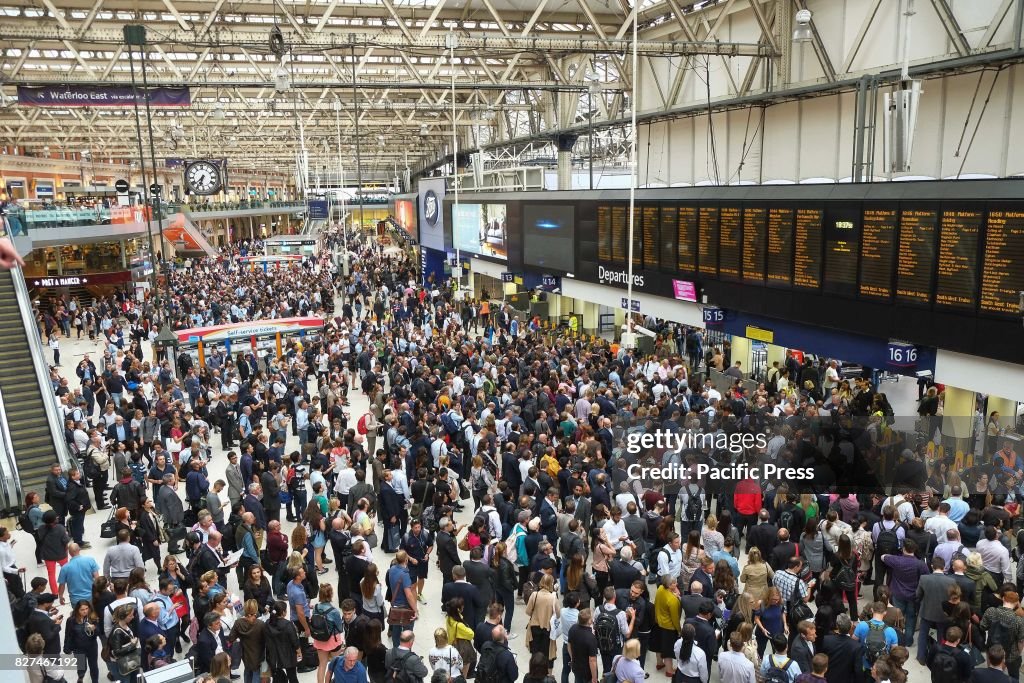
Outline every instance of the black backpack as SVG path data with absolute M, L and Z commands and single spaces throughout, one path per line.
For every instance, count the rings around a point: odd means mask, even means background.
M 386 683 L 412 683 L 411 677 L 406 670 L 405 663 L 408 658 L 415 655 L 411 652 L 404 652 L 402 656 L 395 656 L 387 670 L 385 680 Z
M 879 522 L 880 530 L 875 543 L 875 554 L 878 558 L 885 554 L 892 554 L 898 551 L 899 547 L 899 541 L 897 531 L 901 525 L 897 522 L 890 528 L 885 527 L 884 522 Z
M 888 646 L 886 642 L 885 631 L 887 627 L 884 623 L 880 625 L 869 621 L 868 624 L 868 631 L 865 638 L 865 658 L 872 664 L 888 652 Z
M 35 530 L 30 518 L 27 510 L 18 515 L 17 520 L 17 528 L 28 533 L 34 533 Z
M 334 626 L 328 617 L 327 612 L 316 609 L 314 609 L 309 622 L 311 635 L 314 640 L 324 642 L 329 641 L 335 634 L 335 630 Z
M 1012 634 L 1007 627 L 996 619 L 992 619 L 986 634 L 986 649 L 996 644 L 1000 645 L 1009 652 L 1014 639 Z M 1000 607 L 996 609 L 1004 609 Z
M 619 648 L 621 643 L 621 633 L 617 617 L 620 611 L 618 608 L 610 611 L 606 610 L 602 606 L 599 610 L 598 616 L 594 622 L 594 633 L 596 637 L 599 649 L 603 652 L 611 652 Z
M 18 629 L 23 629 L 27 624 L 29 618 L 36 606 L 36 602 L 37 594 L 30 592 L 26 593 L 11 604 L 11 609 L 14 626 Z
M 959 683 L 961 680 L 958 662 L 952 653 L 945 647 L 936 644 L 937 649 L 933 657 L 929 667 L 931 674 L 931 683 Z
M 497 662 L 497 654 L 496 645 L 492 642 L 488 642 L 483 645 L 476 669 L 475 683 L 510 683 L 503 680 L 498 671 Z
M 691 492 L 689 485 L 686 490 L 688 495 L 688 499 L 685 512 L 686 516 L 686 521 L 695 521 L 701 519 L 703 512 L 703 503 L 701 499 L 701 491 L 698 486 L 696 493 Z
M 777 666 L 773 657 L 769 659 L 769 669 L 764 673 L 763 683 L 789 683 L 790 681 L 788 670 L 794 660 L 788 657 L 782 666 Z

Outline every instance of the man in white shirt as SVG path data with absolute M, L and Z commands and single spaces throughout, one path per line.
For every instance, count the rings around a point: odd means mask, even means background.
M 720 653 L 718 663 L 721 683 L 755 683 L 756 677 L 754 665 L 742 652 L 744 642 L 738 631 L 734 631 L 729 638 L 727 649 Z
M 957 524 L 949 518 L 950 505 L 946 502 L 941 502 L 938 509 L 938 514 L 928 519 L 925 524 L 925 530 L 934 535 L 938 542 L 942 542 L 946 537 L 946 531 L 957 528 Z
M 826 370 L 823 384 L 824 390 L 828 393 L 839 384 L 840 378 L 838 372 L 838 363 L 833 359 L 829 364 Z
M 657 553 L 657 573 L 660 580 L 667 576 L 678 577 L 682 564 L 681 537 L 677 534 L 673 533 L 670 538 L 670 542 Z
M 991 525 L 985 528 L 984 538 L 980 539 L 976 545 L 976 549 L 981 558 L 982 567 L 992 575 L 996 585 L 1001 585 L 1005 579 L 1010 578 L 1011 565 L 1009 552 L 1003 544 L 999 541 L 997 529 Z M 973 554 L 968 556 L 968 565 L 974 565 L 971 561 Z
M 347 456 L 342 456 L 341 461 L 341 468 L 337 473 L 337 478 L 335 486 L 335 490 L 338 494 L 343 509 L 347 509 L 349 491 L 357 482 L 355 469 L 352 466 Z
M 905 527 L 909 527 L 915 515 L 913 505 L 905 496 L 904 492 L 888 497 L 884 502 L 882 507 L 891 506 L 895 509 L 895 519 L 905 525 Z

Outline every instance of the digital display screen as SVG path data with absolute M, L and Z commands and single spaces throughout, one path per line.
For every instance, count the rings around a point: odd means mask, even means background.
M 642 256 L 644 267 L 648 269 L 658 269 L 660 260 L 660 246 L 659 242 L 660 234 L 660 217 L 659 206 L 645 206 L 640 208 L 641 222 L 635 226 L 636 231 L 642 227 Z
M 598 239 L 598 257 L 601 262 L 610 262 L 613 260 L 612 251 L 612 208 L 607 205 L 603 205 L 597 207 Z
M 979 236 L 983 220 L 982 211 L 944 211 L 940 221 L 935 304 L 940 306 L 973 310 L 977 302 L 977 289 L 976 285 Z
M 1024 211 L 990 211 L 988 215 L 981 286 L 980 308 L 983 312 L 1019 316 L 1019 293 L 1024 290 L 1024 269 L 1021 265 L 1024 261 Z
M 663 206 L 661 210 L 660 221 L 661 243 L 661 267 L 670 271 L 676 268 L 677 247 L 678 237 L 676 223 L 678 216 L 678 208 Z
M 575 268 L 575 257 L 574 252 L 575 236 L 574 207 L 570 205 L 525 204 L 523 210 L 524 262 L 529 265 L 560 272 L 573 272 Z
M 860 236 L 860 217 L 859 212 L 848 211 L 831 213 L 826 223 L 825 238 L 825 266 L 824 287 L 827 292 L 852 295 L 856 295 Z
M 750 283 L 763 284 L 765 277 L 766 247 L 767 237 L 767 208 L 746 208 L 743 214 L 743 249 L 742 254 L 743 280 Z
M 736 207 L 721 207 L 719 215 L 719 274 L 724 279 L 740 279 L 741 253 L 742 214 L 740 209 Z
M 893 294 L 893 266 L 896 249 L 897 212 L 893 210 L 865 209 L 863 213 L 861 248 L 861 270 L 859 292 L 861 297 L 873 299 L 890 300 Z
M 804 289 L 819 289 L 821 285 L 821 269 L 822 229 L 823 211 L 815 209 L 798 209 L 796 213 L 794 271 L 793 282 L 794 286 Z
M 794 210 L 782 208 L 769 209 L 767 223 L 767 239 L 766 278 L 769 285 L 781 285 L 788 286 L 792 284 L 793 262 L 793 238 Z
M 901 212 L 900 219 L 899 254 L 897 269 L 897 299 L 903 303 L 929 304 L 931 300 L 931 283 L 935 260 L 935 236 L 938 217 L 937 211 L 924 211 L 910 210 Z
M 679 207 L 678 212 L 678 270 L 689 273 L 695 273 L 697 269 L 698 219 L 698 210 L 694 207 Z
M 460 204 L 452 206 L 453 242 L 457 250 L 507 261 L 507 248 L 506 244 L 507 232 L 506 218 L 507 208 L 505 204 Z
M 414 202 L 409 199 L 395 199 L 395 220 L 403 229 L 411 235 L 416 235 L 416 230 L 415 218 L 416 216 L 416 208 Z
M 642 227 L 643 223 L 643 209 L 638 206 L 633 206 L 633 239 L 632 260 L 634 267 L 642 267 L 644 250 L 643 235 Z
M 612 249 L 612 258 L 614 262 L 624 264 L 627 258 L 627 252 L 628 248 L 627 244 L 628 230 L 627 211 L 628 207 L 619 205 L 614 205 L 611 209 Z
M 698 248 L 700 274 L 716 277 L 718 273 L 718 234 L 719 212 L 716 207 L 701 207 L 699 211 L 698 226 L 699 237 Z

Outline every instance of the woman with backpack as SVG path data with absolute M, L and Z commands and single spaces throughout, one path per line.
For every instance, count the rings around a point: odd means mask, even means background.
M 266 628 L 266 660 L 273 674 L 273 683 L 298 683 L 297 668 L 298 660 L 301 654 L 301 646 L 295 626 L 288 617 L 288 603 L 284 601 L 276 601 L 272 609 Z
M 310 631 L 314 648 L 317 652 L 318 660 L 317 683 L 329 683 L 325 678 L 328 662 L 342 645 L 342 635 L 344 631 L 344 623 L 341 611 L 330 602 L 334 596 L 333 586 L 328 583 L 324 583 L 319 586 L 318 602 L 313 609 L 309 621 Z
M 43 565 L 43 559 L 41 555 L 41 544 L 39 540 L 39 531 L 43 524 L 43 517 L 44 513 L 40 506 L 41 498 L 37 492 L 33 491 L 29 491 L 26 495 L 25 500 L 25 507 L 24 518 L 19 518 L 19 522 L 22 526 L 22 530 L 30 534 L 33 538 L 35 542 L 35 556 L 38 567 Z M 29 522 L 29 526 L 25 527 L 25 521 Z
M 851 538 L 844 534 L 839 537 L 837 551 L 832 555 L 830 566 L 830 580 L 841 600 L 845 599 L 849 604 L 850 614 L 856 614 L 857 605 L 859 556 L 853 550 Z
M 560 615 L 560 607 L 554 587 L 554 577 L 545 574 L 541 579 L 538 589 L 530 597 L 525 610 L 528 617 L 527 630 L 527 646 L 530 652 L 545 652 L 549 660 L 549 669 L 553 666 L 557 653 L 557 642 L 550 639 L 550 630 L 552 617 Z

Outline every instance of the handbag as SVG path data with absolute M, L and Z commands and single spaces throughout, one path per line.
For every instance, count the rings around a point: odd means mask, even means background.
M 114 514 L 116 510 L 116 506 L 113 506 L 107 520 L 101 525 L 100 537 L 104 539 L 116 538 L 116 522 L 114 518 Z
M 801 598 L 797 585 L 794 585 L 790 598 L 788 613 L 794 624 L 795 623 L 813 618 L 813 613 L 809 606 Z
M 561 622 L 558 614 L 553 613 L 549 623 L 549 639 L 557 642 L 561 635 Z
M 394 552 L 400 549 L 401 541 L 401 534 L 398 526 L 396 524 L 392 526 L 388 527 L 388 536 L 389 548 Z
M 617 667 L 622 656 L 623 655 L 617 655 L 613 660 L 611 670 L 607 672 L 602 676 L 601 683 L 617 683 Z
M 415 613 L 410 607 L 394 606 L 393 601 L 398 592 L 398 589 L 401 584 L 400 578 L 392 589 L 392 606 L 388 609 L 387 622 L 389 626 L 406 626 L 411 624 L 414 620 Z

